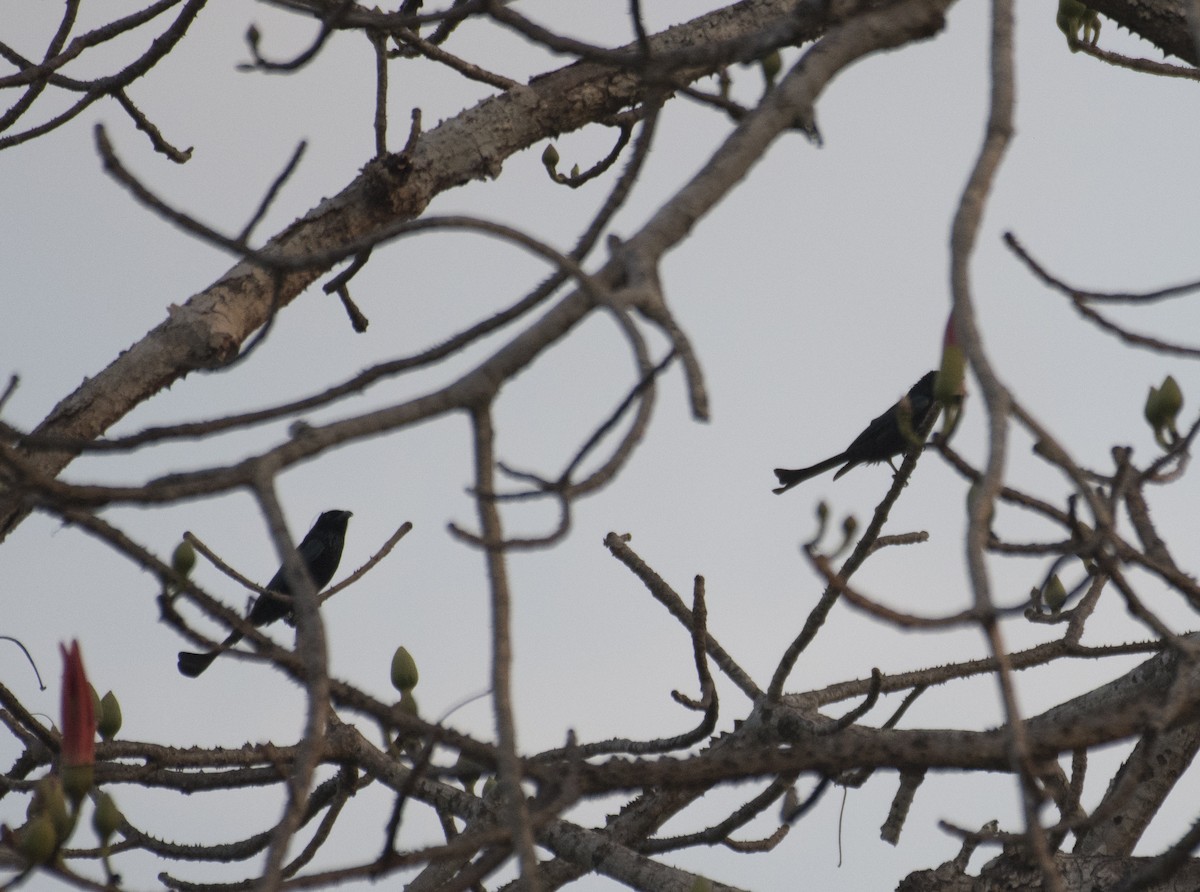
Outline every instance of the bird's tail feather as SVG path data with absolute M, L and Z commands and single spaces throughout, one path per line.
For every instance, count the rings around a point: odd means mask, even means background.
M 221 651 L 215 650 L 202 653 L 188 652 L 178 652 L 178 669 L 181 674 L 187 677 L 193 678 L 197 677 L 209 667 Z
M 200 653 L 190 652 L 178 652 L 178 671 L 186 677 L 195 678 L 204 672 L 220 654 L 224 652 L 242 639 L 242 632 L 234 631 L 223 641 L 220 646 L 210 651 Z
M 781 485 L 773 490 L 775 494 L 780 494 L 804 481 L 825 471 L 845 461 L 845 453 L 843 452 L 811 466 L 799 469 L 791 469 L 777 468 L 773 470 Z

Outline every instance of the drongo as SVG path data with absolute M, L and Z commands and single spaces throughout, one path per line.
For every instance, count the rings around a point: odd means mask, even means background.
M 335 573 L 341 558 L 347 526 L 351 511 L 331 510 L 322 513 L 298 546 L 297 551 L 317 591 L 327 586 Z M 267 592 L 256 598 L 247 616 L 248 621 L 259 627 L 288 616 L 293 611 L 290 599 L 274 597 L 272 592 L 284 595 L 292 595 L 285 571 L 282 566 L 265 587 Z M 202 653 L 180 652 L 178 656 L 178 670 L 185 676 L 196 677 L 206 670 L 219 655 L 242 639 L 242 633 L 235 629 L 216 649 Z
M 781 485 L 773 490 L 777 495 L 806 480 L 838 465 L 844 464 L 833 477 L 838 478 L 858 464 L 885 462 L 906 451 L 909 443 L 898 417 L 900 403 L 897 403 L 872 420 L 844 451 L 806 468 L 794 469 L 776 468 L 774 472 Z M 911 409 L 911 425 L 914 430 L 920 427 L 936 407 L 933 394 L 936 372 L 931 370 L 909 389 L 907 396 Z

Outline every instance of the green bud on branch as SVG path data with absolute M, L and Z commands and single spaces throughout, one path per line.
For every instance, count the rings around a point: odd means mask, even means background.
M 175 547 L 172 557 L 172 568 L 181 576 L 185 577 L 189 576 L 196 563 L 196 551 L 190 542 L 184 539 Z
M 1052 612 L 1058 613 L 1065 602 L 1068 594 L 1058 575 L 1054 573 L 1042 588 L 1042 595 L 1044 602 Z
M 414 659 L 404 646 L 400 646 L 394 653 L 391 664 L 391 682 L 394 688 L 402 693 L 411 691 L 417 684 L 419 680 L 419 673 Z
M 110 690 L 100 700 L 99 704 L 97 729 L 102 739 L 106 741 L 110 741 L 115 738 L 122 725 L 123 719 L 120 705 L 114 693 Z
M 111 796 L 103 791 L 96 793 L 92 821 L 92 825 L 102 845 L 107 843 L 113 834 L 120 829 L 123 817 Z
M 1150 388 L 1144 408 L 1144 416 L 1154 431 L 1156 440 L 1163 449 L 1170 449 L 1179 439 L 1176 421 L 1183 404 L 1182 391 L 1173 376 L 1168 375 L 1161 386 Z

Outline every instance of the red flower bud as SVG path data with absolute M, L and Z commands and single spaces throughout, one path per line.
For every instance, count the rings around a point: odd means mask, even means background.
M 79 802 L 91 787 L 97 723 L 91 689 L 84 668 L 78 642 L 73 640 L 70 649 L 60 645 L 64 661 L 62 696 L 62 734 L 61 767 L 64 787 L 74 802 Z

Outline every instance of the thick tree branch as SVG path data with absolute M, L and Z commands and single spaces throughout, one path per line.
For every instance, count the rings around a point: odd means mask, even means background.
M 263 250 L 281 257 L 298 258 L 327 252 L 371 236 L 390 224 L 419 216 L 435 195 L 473 180 L 497 176 L 506 158 L 547 138 L 601 120 L 662 90 L 633 72 L 591 63 L 576 63 L 490 98 L 423 134 L 410 154 L 373 159 L 353 182 L 268 241 Z M 93 440 L 140 403 L 193 371 L 219 368 L 233 360 L 248 337 L 275 312 L 287 306 L 328 268 L 314 268 L 280 275 L 243 261 L 180 306 L 172 305 L 168 318 L 60 402 L 33 432 L 37 434 Z M 774 29 L 775 38 L 796 43 L 816 37 L 827 24 L 817 4 L 796 7 L 790 0 L 756 0 L 720 10 L 657 35 L 651 42 L 657 55 L 695 46 L 734 40 Z M 19 523 L 29 508 L 18 497 L 0 492 L 0 542 Z M 30 455 L 33 470 L 54 477 L 76 456 L 73 450 Z M 711 73 L 717 63 L 710 60 L 707 65 L 674 73 L 690 80 Z

